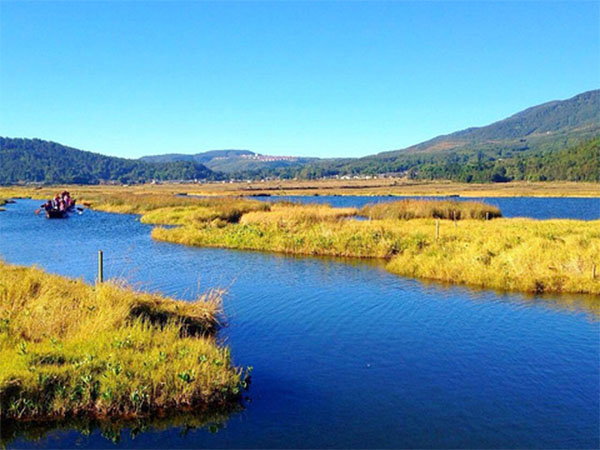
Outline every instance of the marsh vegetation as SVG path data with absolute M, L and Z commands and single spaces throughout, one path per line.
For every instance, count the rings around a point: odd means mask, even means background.
M 389 271 L 400 275 L 497 289 L 536 292 L 600 293 L 600 260 L 600 221 L 509 219 L 502 218 L 499 208 L 480 202 L 446 200 L 407 200 L 369 205 L 362 208 L 333 208 L 327 205 L 304 205 L 287 202 L 269 203 L 231 196 L 211 197 L 177 196 L 161 187 L 157 194 L 148 189 L 129 190 L 121 188 L 87 189 L 80 196 L 92 207 L 103 211 L 141 214 L 141 222 L 169 226 L 153 228 L 152 235 L 154 239 L 187 245 L 265 251 L 304 255 L 320 255 L 385 259 Z M 364 216 L 371 220 L 353 220 Z
M 439 200 L 435 201 L 427 200 L 406 199 L 398 201 L 368 205 L 360 209 L 360 214 L 371 219 L 399 219 L 406 220 L 418 218 L 433 218 L 453 220 L 478 219 L 490 219 L 497 218 L 502 216 L 500 209 L 482 202 L 468 201 L 464 202 L 445 200 Z
M 220 325 L 222 291 L 211 291 L 191 303 L 140 292 L 114 283 L 106 283 L 92 286 L 80 281 L 48 274 L 36 268 L 26 268 L 0 263 L 0 402 L 2 419 L 52 419 L 83 416 L 98 417 L 141 417 L 160 412 L 228 406 L 238 398 L 245 382 L 243 371 L 233 365 L 228 348 L 217 345 L 214 334 Z

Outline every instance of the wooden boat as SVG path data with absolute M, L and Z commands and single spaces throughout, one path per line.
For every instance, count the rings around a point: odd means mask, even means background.
M 40 209 L 36 210 L 36 214 L 38 214 L 42 208 L 45 210 L 45 214 L 48 219 L 63 219 L 68 217 L 69 213 L 73 212 L 77 210 L 76 206 L 76 202 L 74 199 L 69 206 L 62 210 L 55 208 L 46 209 L 46 204 L 42 205 Z
M 49 219 L 60 219 L 67 218 L 68 216 L 67 211 L 63 210 L 62 211 L 57 209 L 51 209 L 45 211 L 46 213 L 46 217 Z

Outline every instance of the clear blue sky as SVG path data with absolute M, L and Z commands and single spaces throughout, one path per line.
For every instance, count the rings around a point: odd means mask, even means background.
M 424 2 L 242 3 L 180 2 L 0 2 L 0 136 L 37 137 L 96 152 L 127 157 L 170 152 L 192 153 L 211 149 L 240 148 L 268 154 L 309 155 L 324 157 L 359 156 L 409 146 L 437 135 L 493 122 L 527 107 L 550 100 L 566 98 L 600 86 L 600 2 Z

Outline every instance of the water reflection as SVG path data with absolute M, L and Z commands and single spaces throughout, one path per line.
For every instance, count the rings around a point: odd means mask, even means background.
M 466 298 L 474 302 L 482 302 L 497 301 L 513 303 L 523 307 L 547 307 L 559 311 L 584 312 L 591 321 L 600 321 L 600 297 L 590 294 L 589 295 L 564 293 L 559 294 L 555 293 L 525 293 L 486 288 L 480 288 L 476 286 L 459 286 L 441 281 L 423 279 L 418 281 L 430 289 L 438 291 L 443 294 L 438 298 L 442 299 L 450 292 L 457 289 L 465 289 L 470 293 Z
M 130 443 L 143 433 L 150 433 L 168 430 L 176 430 L 179 437 L 184 438 L 191 432 L 199 430 L 211 433 L 217 433 L 224 428 L 226 423 L 233 414 L 238 414 L 242 409 L 241 404 L 221 410 L 185 412 L 166 414 L 149 417 L 124 420 L 113 420 L 82 417 L 42 421 L 3 421 L 0 430 L 0 446 L 5 447 L 17 447 L 25 441 L 38 444 L 43 447 L 52 447 L 59 442 L 55 439 L 69 431 L 75 445 L 91 439 L 101 444 L 103 439 L 106 444 L 120 444 L 124 441 Z M 59 446 L 64 446 L 66 442 L 62 442 Z

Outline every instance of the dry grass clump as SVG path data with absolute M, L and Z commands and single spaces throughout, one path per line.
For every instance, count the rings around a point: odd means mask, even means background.
M 138 292 L 110 283 L 92 287 L 80 281 L 47 274 L 37 269 L 0 264 L 0 417 L 15 419 L 46 418 L 83 415 L 121 417 L 144 416 L 156 411 L 228 404 L 238 397 L 243 380 L 241 371 L 232 365 L 228 348 L 217 346 L 212 335 L 218 326 L 221 307 L 221 293 L 214 291 L 191 303 Z
M 403 200 L 366 205 L 360 210 L 360 214 L 371 219 L 401 219 L 405 220 L 419 218 L 427 218 L 450 219 L 455 220 L 497 218 L 502 216 L 500 209 L 482 202 L 468 201 L 430 200 L 404 199 Z
M 344 218 L 355 216 L 358 211 L 356 208 L 333 208 L 329 205 L 322 204 L 316 205 L 306 205 L 280 202 L 282 203 L 272 203 L 270 210 L 262 211 L 248 212 L 242 216 L 240 223 L 247 225 L 254 224 L 283 224 L 329 222 L 334 222 Z
M 182 206 L 160 208 L 144 214 L 140 220 L 144 223 L 172 225 L 185 225 L 202 224 L 210 222 L 227 223 L 237 223 L 244 214 L 259 211 L 269 211 L 270 205 L 266 203 L 233 198 L 214 198 L 212 199 L 205 199 L 190 206 L 180 207 Z

